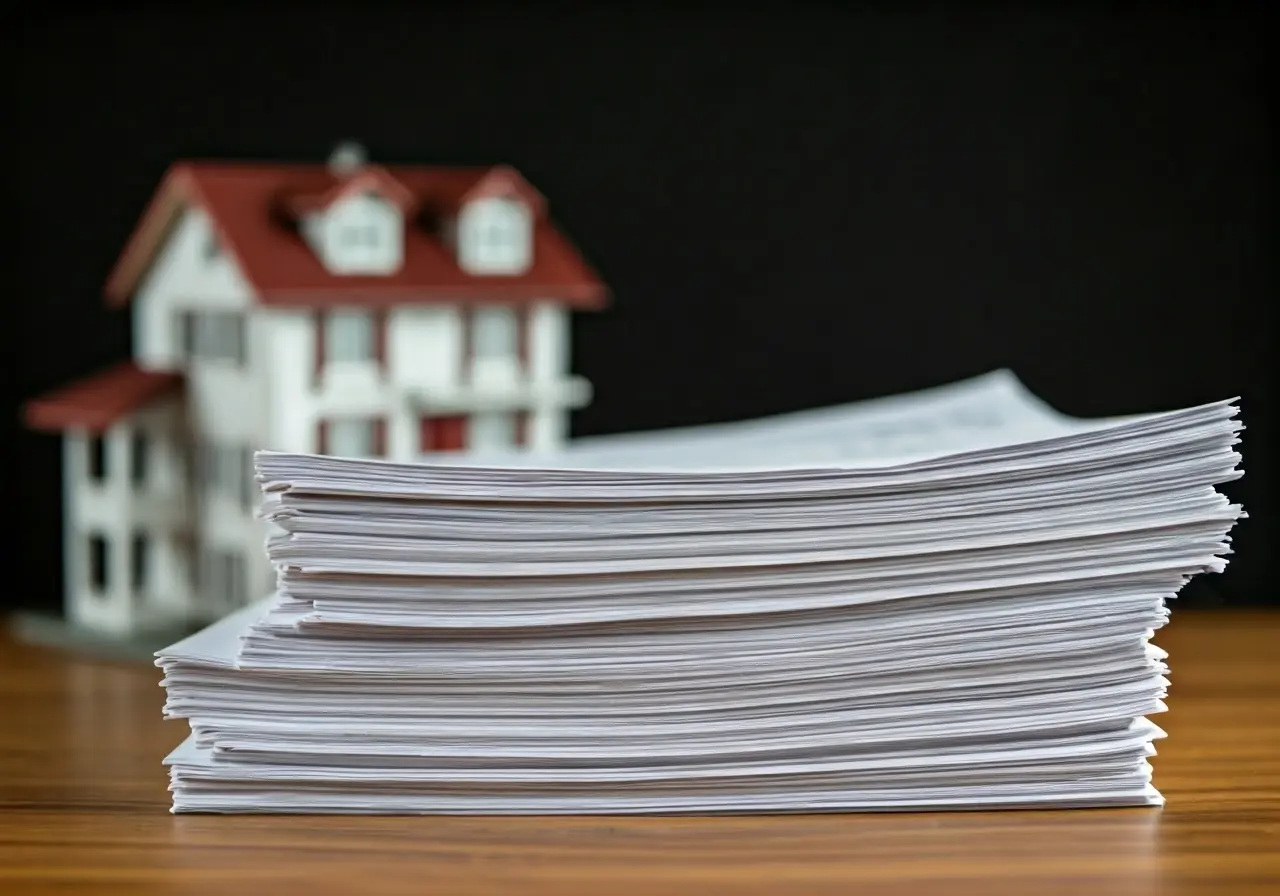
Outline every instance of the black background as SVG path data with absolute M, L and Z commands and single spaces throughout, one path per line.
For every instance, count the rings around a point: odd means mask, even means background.
M 1274 209 L 1265 6 L 1219 4 L 1130 10 L 972 4 L 848 8 L 832 5 L 610 7 L 572 14 L 551 4 L 378 6 L 211 13 L 161 8 L 29 16 L 7 30 L 8 133 L 1 181 L 10 233 L 4 302 L 11 405 L 10 578 L 0 603 L 51 608 L 60 602 L 58 439 L 22 432 L 15 409 L 23 399 L 128 355 L 128 314 L 104 309 L 101 282 L 169 162 L 182 157 L 322 159 L 339 139 L 360 139 L 378 162 L 515 164 L 550 200 L 552 213 L 613 287 L 614 309 L 575 322 L 575 368 L 595 382 L 596 402 L 574 419 L 577 435 L 732 419 L 914 389 L 1007 366 L 1060 410 L 1083 415 L 1141 412 L 1242 395 L 1247 478 L 1230 489 L 1252 514 L 1236 531 L 1237 556 L 1227 574 L 1196 580 L 1185 599 L 1202 604 L 1274 603 L 1274 405 L 1271 381 Z

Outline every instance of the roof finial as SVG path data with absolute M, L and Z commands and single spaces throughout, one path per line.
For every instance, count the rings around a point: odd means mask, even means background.
M 367 153 L 362 145 L 353 141 L 344 141 L 337 146 L 330 155 L 328 163 L 330 171 L 336 176 L 342 177 L 350 175 L 364 166 L 367 161 Z

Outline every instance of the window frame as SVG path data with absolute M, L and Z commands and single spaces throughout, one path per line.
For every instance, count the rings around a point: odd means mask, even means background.
M 188 361 L 197 360 L 203 362 L 219 363 L 241 368 L 246 365 L 248 357 L 248 322 L 246 313 L 235 310 L 209 309 L 182 309 L 177 312 L 179 316 L 179 335 L 182 356 Z
M 154 447 L 151 434 L 141 427 L 135 427 L 130 434 L 130 443 L 129 454 L 130 458 L 129 471 L 130 482 L 133 487 L 139 489 L 144 488 L 150 483 Z
M 377 435 L 378 423 L 376 418 L 361 416 L 341 416 L 329 418 L 326 422 L 326 454 L 342 457 L 371 458 L 379 456 Z M 366 444 L 367 450 L 360 453 L 336 453 L 335 447 L 344 437 L 338 434 L 347 427 L 345 435 L 350 435 L 359 429 L 362 441 Z
M 326 314 L 323 319 L 324 335 L 324 355 L 326 364 L 337 366 L 374 363 L 377 359 L 377 322 L 372 312 L 360 309 L 335 309 Z
M 86 583 L 90 591 L 96 595 L 103 596 L 111 590 L 111 575 L 110 542 L 104 532 L 91 532 L 86 534 L 86 561 L 85 565 Z
M 473 361 L 515 360 L 519 357 L 520 341 L 520 322 L 515 308 L 504 306 L 477 308 L 472 312 L 470 331 L 470 356 Z

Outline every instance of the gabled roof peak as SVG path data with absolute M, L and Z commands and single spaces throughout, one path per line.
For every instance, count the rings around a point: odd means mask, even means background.
M 539 215 L 545 211 L 545 200 L 512 166 L 500 164 L 485 169 L 457 200 L 458 206 L 477 199 L 504 197 L 517 197 L 526 203 Z
M 383 166 L 366 164 L 343 175 L 335 175 L 335 181 L 324 190 L 304 190 L 287 192 L 283 198 L 287 210 L 297 216 L 325 210 L 346 197 L 361 193 L 372 193 L 398 207 L 408 216 L 418 209 L 419 197 Z

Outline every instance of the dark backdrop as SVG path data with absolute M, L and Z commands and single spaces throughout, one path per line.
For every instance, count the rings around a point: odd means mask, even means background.
M 163 12 L 160 8 L 98 14 L 45 12 L 8 30 L 10 117 L 2 179 L 12 252 L 3 296 L 12 403 L 128 353 L 127 314 L 104 310 L 99 291 L 106 272 L 169 161 L 182 157 L 322 159 L 338 139 L 357 138 L 382 162 L 514 163 L 549 197 L 553 213 L 615 289 L 615 308 L 575 324 L 575 367 L 596 383 L 596 403 L 575 418 L 577 435 L 717 421 L 915 389 L 1007 365 L 1060 410 L 1083 415 L 1139 412 L 1243 395 L 1246 479 L 1232 488 L 1254 517 L 1237 528 L 1238 557 L 1226 575 L 1198 580 L 1187 599 L 1208 603 L 1274 602 L 1274 402 L 1270 381 L 1273 209 L 1263 7 L 1217 4 L 1125 13 L 968 4 L 842 12 L 836 5 L 649 7 L 570 15 L 553 6 L 468 4 L 326 12 Z M 51 607 L 59 601 L 58 440 L 20 432 L 15 412 L 8 433 L 16 454 L 8 513 L 17 525 L 2 603 Z

